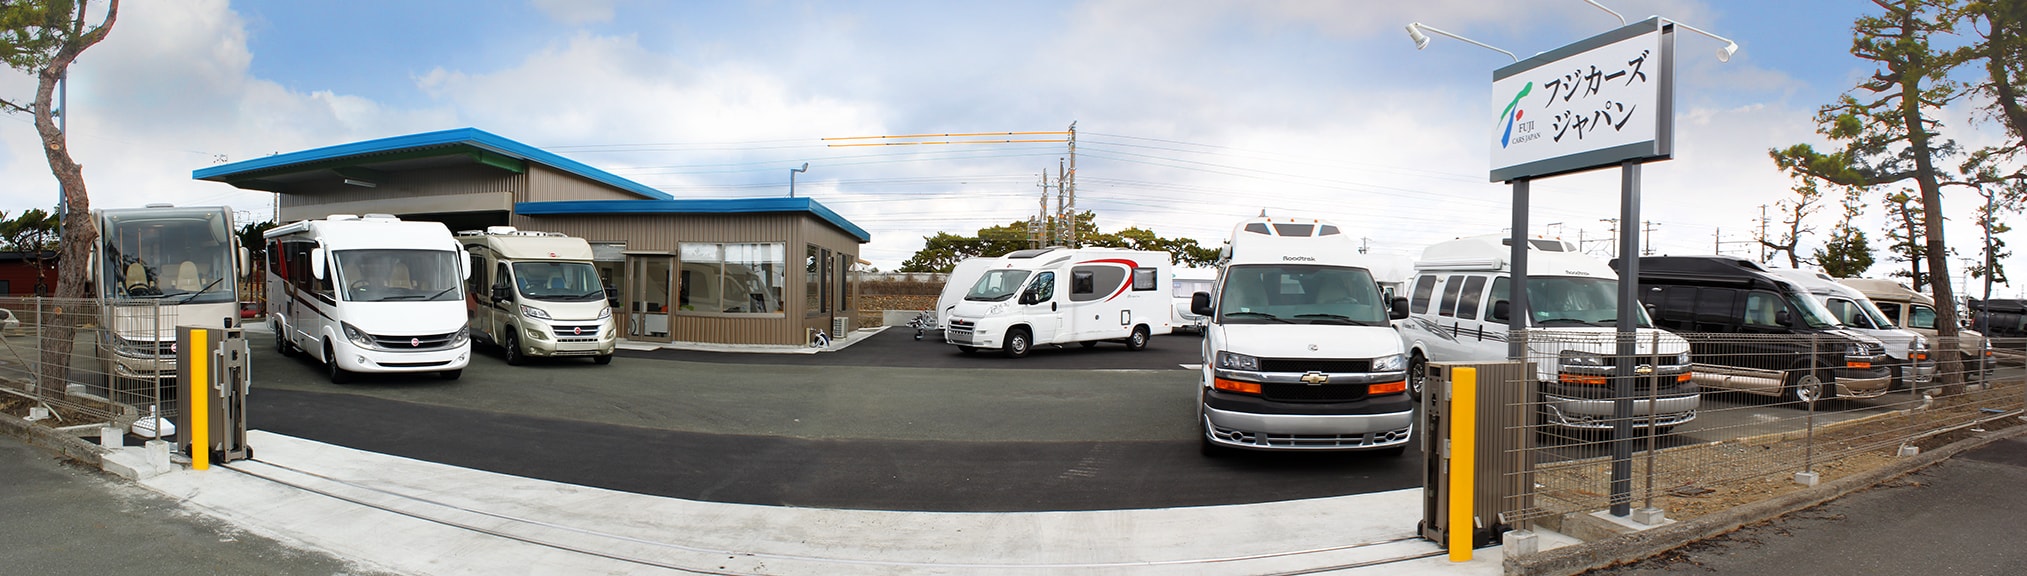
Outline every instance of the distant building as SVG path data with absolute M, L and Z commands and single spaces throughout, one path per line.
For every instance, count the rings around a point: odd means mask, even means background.
M 0 251 L 0 296 L 10 297 L 43 296 L 53 295 L 57 279 L 57 266 L 58 260 L 56 251 L 31 252 L 27 251 Z
M 479 129 L 464 128 L 344 144 L 197 169 L 193 178 L 278 194 L 281 223 L 340 214 L 386 213 L 406 219 L 440 221 L 455 231 L 506 225 L 522 229 L 565 233 L 592 242 L 601 274 L 614 293 L 616 321 L 625 338 L 638 341 L 761 344 L 804 344 L 812 330 L 831 331 L 841 321 L 848 330 L 856 306 L 851 273 L 869 233 L 810 198 L 681 199 L 613 174 Z

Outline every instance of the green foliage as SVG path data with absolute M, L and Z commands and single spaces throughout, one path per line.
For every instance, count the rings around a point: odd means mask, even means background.
M 1828 275 L 1839 278 L 1860 278 L 1875 262 L 1865 232 L 1853 226 L 1854 219 L 1863 213 L 1864 207 L 1863 189 L 1847 189 L 1842 205 L 1842 216 L 1824 246 L 1814 251 L 1814 258 Z
M 278 222 L 270 221 L 243 223 L 235 233 L 239 239 L 240 245 L 248 250 L 252 258 L 258 260 L 265 257 L 265 245 L 263 236 L 264 232 L 277 226 Z
M 1929 277 L 1922 270 L 1926 254 L 1926 242 L 1922 230 L 1924 226 L 1924 212 L 1914 196 L 1903 190 L 1884 196 L 1883 204 L 1888 220 L 1886 231 L 1887 248 L 1890 261 L 1906 263 L 1909 268 L 1892 272 L 1890 276 L 1909 278 L 1914 291 L 1923 291 Z
M 1813 227 L 1805 224 L 1808 217 L 1820 209 L 1818 203 L 1821 199 L 1820 179 L 1808 176 L 1800 176 L 1800 182 L 1791 189 L 1797 195 L 1793 198 L 1780 200 L 1777 205 L 1784 215 L 1782 222 L 1788 226 L 1779 243 L 1763 238 L 1759 241 L 1766 247 L 1773 249 L 1775 254 L 1785 252 L 1790 260 L 1789 267 L 1799 268 L 1804 259 L 1799 256 L 1798 249 L 1802 237 L 1815 231 Z
M 55 214 L 39 209 L 29 209 L 12 218 L 7 218 L 4 212 L 0 212 L 0 242 L 4 242 L 6 249 L 27 252 L 36 252 L 56 249 L 59 219 Z
M 0 61 L 17 70 L 38 76 L 51 67 L 66 68 L 77 53 L 103 39 L 118 8 L 118 0 L 112 1 L 106 24 L 88 29 L 84 24 L 86 4 L 75 0 L 0 0 Z M 0 99 L 0 106 L 10 112 L 33 111 L 32 104 Z M 63 70 L 54 70 L 56 76 L 61 76 Z

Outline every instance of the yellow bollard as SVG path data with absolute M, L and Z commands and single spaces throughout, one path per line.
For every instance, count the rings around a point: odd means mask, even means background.
M 189 352 L 191 360 L 189 385 L 193 388 L 190 392 L 191 405 L 184 408 L 189 411 L 190 456 L 193 470 L 205 470 L 209 469 L 208 407 L 209 383 L 208 368 L 209 352 L 207 338 L 209 330 L 195 329 L 191 331 L 191 348 Z
M 1476 369 L 1467 367 L 1459 367 L 1452 370 L 1450 412 L 1450 473 L 1448 535 L 1449 559 L 1454 562 L 1472 561 L 1476 526 L 1474 521 L 1475 479 Z

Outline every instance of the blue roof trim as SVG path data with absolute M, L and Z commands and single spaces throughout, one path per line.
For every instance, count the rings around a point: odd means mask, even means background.
M 469 145 L 522 160 L 546 165 L 651 199 L 672 200 L 673 196 L 650 187 L 558 155 L 478 129 L 469 127 L 356 142 L 265 157 L 193 170 L 192 177 L 199 180 L 225 181 L 233 176 L 297 164 L 332 160 L 355 156 L 455 144 Z
M 812 198 L 775 198 L 656 200 L 597 200 L 526 202 L 515 203 L 514 210 L 516 214 L 527 216 L 552 215 L 616 214 L 705 214 L 807 212 L 815 215 L 858 239 L 862 243 L 871 241 L 870 234 Z

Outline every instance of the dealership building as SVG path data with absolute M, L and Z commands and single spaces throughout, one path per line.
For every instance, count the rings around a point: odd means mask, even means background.
M 591 242 L 598 269 L 613 297 L 615 318 L 624 338 L 634 341 L 796 345 L 808 343 L 814 331 L 849 330 L 856 302 L 852 271 L 869 233 L 810 198 L 681 199 L 613 174 L 479 129 L 465 128 L 379 139 L 286 153 L 195 170 L 193 178 L 278 194 L 279 223 L 321 218 L 334 214 L 391 214 L 407 220 L 439 221 L 455 231 L 501 226 L 567 234 Z

